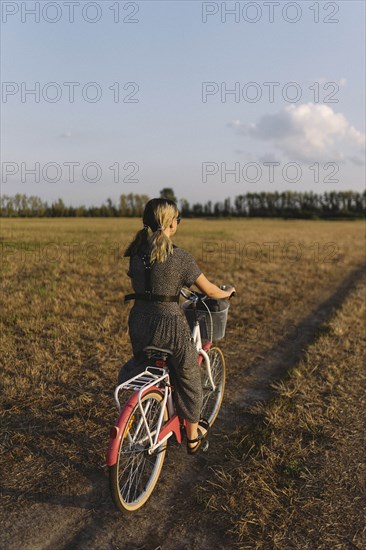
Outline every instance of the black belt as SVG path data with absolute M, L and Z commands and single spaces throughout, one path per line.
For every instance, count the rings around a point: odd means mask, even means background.
M 173 295 L 161 295 L 152 293 L 151 280 L 151 271 L 150 254 L 145 254 L 141 257 L 144 264 L 145 272 L 145 293 L 135 293 L 126 295 L 124 299 L 125 302 L 134 299 L 138 300 L 142 300 L 152 302 L 179 302 L 179 298 L 180 294 L 172 296 Z
M 147 292 L 148 293 L 139 293 L 129 294 L 125 296 L 124 301 L 134 300 L 132 299 L 154 302 L 179 302 L 179 298 L 180 294 L 176 295 L 166 296 L 168 295 L 160 295 Z

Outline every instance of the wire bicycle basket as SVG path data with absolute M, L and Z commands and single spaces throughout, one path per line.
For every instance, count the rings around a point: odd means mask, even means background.
M 219 300 L 208 298 L 203 301 L 198 301 L 196 307 L 197 320 L 199 321 L 200 329 L 202 338 L 214 341 L 224 338 L 228 316 L 229 304 L 227 300 Z M 182 304 L 182 308 L 189 324 L 191 330 L 193 329 L 195 318 L 194 305 L 191 300 L 188 300 Z

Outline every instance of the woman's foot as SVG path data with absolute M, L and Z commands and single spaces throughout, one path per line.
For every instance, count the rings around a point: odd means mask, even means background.
M 197 430 L 197 436 L 187 440 L 187 452 L 190 454 L 195 454 L 201 447 L 203 443 L 206 439 L 208 435 L 209 429 L 209 424 L 205 419 L 201 419 L 198 423 Z

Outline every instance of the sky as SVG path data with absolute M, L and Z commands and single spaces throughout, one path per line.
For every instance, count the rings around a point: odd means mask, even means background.
M 191 203 L 221 200 L 248 192 L 296 190 L 300 191 L 363 190 L 365 184 L 365 3 L 361 1 L 316 2 L 312 1 L 203 2 L 195 0 L 137 1 L 2 1 L 1 66 L 2 93 L 1 104 L 1 193 L 12 196 L 16 193 L 38 196 L 49 202 L 62 198 L 67 205 L 101 205 L 109 196 L 116 204 L 122 193 L 142 193 L 154 198 L 165 187 L 172 187 L 178 199 L 185 198 Z

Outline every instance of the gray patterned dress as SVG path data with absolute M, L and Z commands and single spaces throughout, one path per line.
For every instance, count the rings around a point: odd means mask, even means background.
M 136 300 L 129 314 L 128 326 L 135 360 L 140 360 L 143 355 L 142 349 L 148 345 L 153 345 L 163 348 L 171 349 L 174 353 L 171 361 L 173 366 L 170 371 L 172 382 L 175 387 L 175 402 L 178 414 L 190 422 L 197 422 L 200 417 L 200 411 L 202 400 L 202 391 L 198 359 L 198 353 L 192 340 L 188 323 L 178 303 L 170 302 L 148 302 L 140 300 Z M 151 287 L 153 293 L 164 295 L 177 295 L 183 286 L 190 287 L 202 272 L 191 254 L 180 248 L 173 245 L 173 253 L 169 255 L 165 262 L 158 263 L 153 262 L 151 272 Z M 128 274 L 131 278 L 134 291 L 140 293 L 145 291 L 145 269 L 141 258 L 136 254 L 130 258 L 130 265 Z

